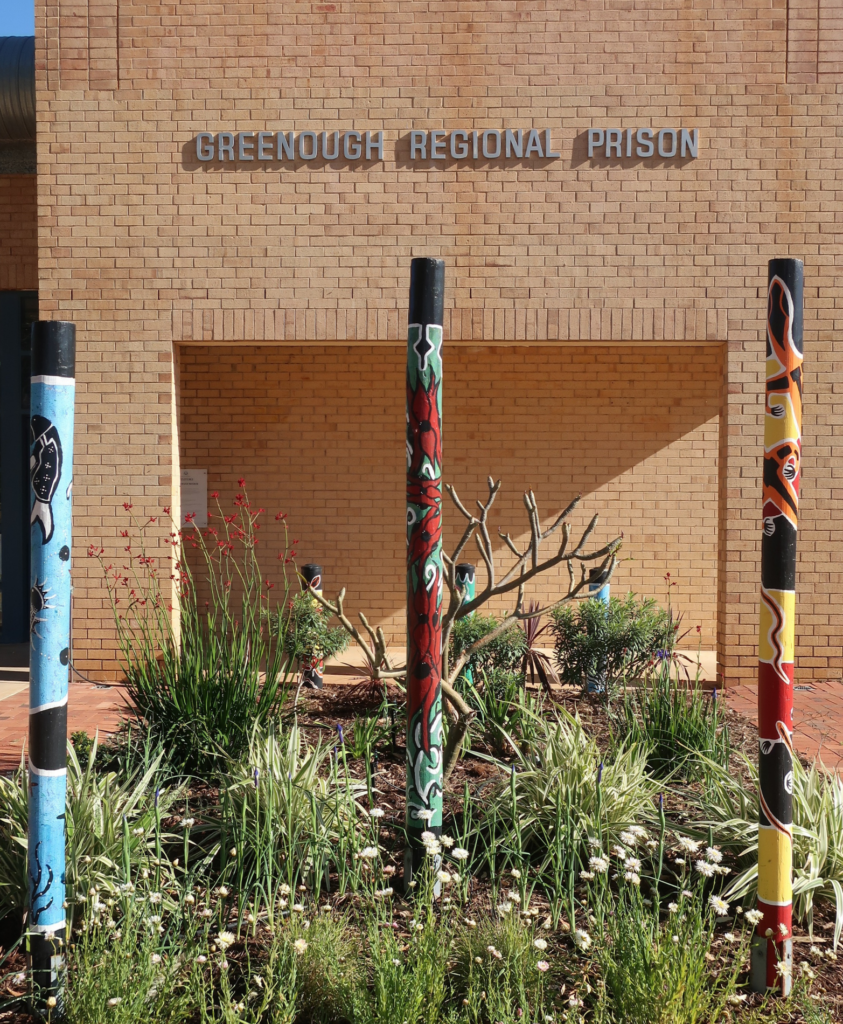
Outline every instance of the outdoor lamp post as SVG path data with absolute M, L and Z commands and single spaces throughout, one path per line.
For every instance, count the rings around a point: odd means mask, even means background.
M 792 957 L 792 734 L 796 549 L 801 458 L 802 388 L 803 264 L 799 259 L 770 259 L 768 269 L 765 415 L 764 432 L 758 696 L 759 762 L 758 906 L 763 915 L 752 944 L 751 984 L 755 992 L 777 987 L 785 996 L 790 992 Z
M 67 714 L 70 649 L 71 534 L 73 437 L 75 384 L 75 324 L 67 322 L 37 321 L 32 328 L 30 441 L 31 523 L 29 780 L 28 795 L 28 821 L 29 945 L 35 1000 L 61 999 L 65 913 L 65 826 Z

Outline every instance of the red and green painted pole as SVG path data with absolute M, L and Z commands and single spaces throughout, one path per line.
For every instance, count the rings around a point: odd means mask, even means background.
M 406 797 L 408 846 L 405 857 L 405 884 L 409 883 L 423 856 L 422 832 L 441 833 L 442 811 L 442 722 L 441 689 L 443 572 L 441 519 L 442 467 L 442 350 L 444 286 L 444 261 L 428 258 L 414 258 L 411 265 L 406 384 L 407 446 L 407 776 Z
M 756 992 L 776 987 L 786 996 L 791 990 L 792 942 L 792 819 L 793 761 L 792 728 L 794 661 L 795 592 L 798 505 L 801 473 L 803 276 L 803 262 L 796 259 L 773 259 L 768 266 L 766 376 L 764 433 L 758 698 L 759 765 L 758 909 L 763 913 L 752 948 L 751 985 Z
M 67 719 L 70 637 L 72 478 L 75 382 L 75 325 L 68 322 L 39 321 L 32 326 L 32 345 L 30 418 L 31 548 L 29 767 L 28 822 L 29 946 L 36 1005 L 42 1009 L 46 1000 L 58 1000 L 56 1014 L 60 1014 L 65 932 L 65 831 Z

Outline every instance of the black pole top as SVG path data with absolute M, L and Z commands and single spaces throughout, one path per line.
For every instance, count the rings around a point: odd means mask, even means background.
M 475 578 L 476 566 L 471 563 L 460 563 L 455 566 L 457 576 L 470 580 Z
M 317 578 L 321 583 L 322 568 L 319 564 L 308 563 L 302 567 L 301 575 L 305 582 L 310 586 Z
M 796 346 L 801 352 L 803 339 L 803 303 L 804 265 L 802 260 L 794 258 L 779 258 L 768 260 L 768 285 L 777 276 L 789 290 L 793 305 L 792 337 Z
M 433 325 L 441 326 L 443 322 L 444 300 L 445 266 L 444 260 L 425 257 L 418 257 L 411 260 L 411 273 L 408 322 L 412 324 Z
M 31 335 L 32 356 L 31 377 L 48 376 L 66 378 L 75 378 L 75 323 L 60 321 L 37 321 L 32 324 Z

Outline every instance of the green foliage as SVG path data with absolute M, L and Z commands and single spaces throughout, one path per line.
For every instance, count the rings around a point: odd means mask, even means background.
M 585 685 L 589 672 L 596 672 L 599 666 L 605 664 L 607 684 L 610 688 L 622 677 L 636 677 L 642 674 L 657 656 L 657 651 L 672 649 L 675 636 L 675 625 L 668 612 L 659 607 L 653 599 L 639 600 L 630 592 L 624 599 L 611 598 L 608 605 L 597 599 L 584 600 L 575 605 L 564 604 L 551 613 L 557 663 L 561 680 L 569 685 Z
M 541 1021 L 544 1017 L 545 1005 L 544 971 L 537 965 L 546 963 L 536 945 L 536 934 L 533 927 L 513 913 L 500 918 L 483 918 L 471 929 L 458 933 L 454 945 L 454 964 L 451 982 L 456 998 L 466 1006 L 466 1017 L 474 1024 L 513 1024 L 525 1020 Z
M 306 880 L 318 893 L 331 863 L 339 872 L 341 889 L 359 883 L 359 863 L 353 859 L 362 844 L 359 800 L 366 788 L 348 775 L 342 751 L 338 757 L 331 756 L 331 747 L 318 742 L 314 747 L 307 743 L 296 723 L 286 730 L 274 729 L 254 732 L 247 757 L 228 774 L 223 783 L 222 806 L 218 829 L 207 830 L 204 839 L 206 847 L 222 849 L 225 881 L 233 881 L 242 900 L 252 898 L 271 912 L 281 885 L 290 891 Z
M 572 856 L 585 857 L 588 837 L 601 835 L 614 841 L 628 825 L 653 819 L 657 784 L 646 772 L 646 750 L 634 744 L 619 746 L 605 766 L 595 742 L 584 730 L 579 720 L 560 708 L 553 720 L 536 719 L 536 753 L 531 755 L 518 754 L 519 764 L 489 794 L 480 827 L 492 856 L 528 857 L 541 868 L 550 867 L 552 851 L 564 844 L 566 836 L 573 836 Z
M 701 886 L 678 893 L 666 916 L 657 899 L 646 902 L 638 884 L 621 879 L 617 890 L 610 889 L 601 875 L 588 904 L 596 922 L 593 957 L 599 965 L 606 998 L 599 999 L 595 1011 L 595 1021 L 622 1024 L 711 1024 L 731 1017 L 728 1011 L 749 949 L 752 927 L 746 926 L 736 938 L 736 946 L 720 952 L 727 954 L 716 975 L 711 975 L 709 958 L 712 954 L 717 913 L 704 897 Z
M 71 741 L 80 764 L 83 768 L 87 766 L 91 752 L 94 746 L 94 741 L 85 730 L 77 730 L 71 734 Z
M 513 737 L 518 735 L 523 717 L 523 678 L 516 673 L 501 669 L 489 669 L 482 672 L 481 678 L 473 683 L 463 680 L 460 687 L 469 706 L 478 713 L 471 730 L 478 732 L 495 755 L 501 758 L 515 749 Z
M 703 778 L 710 760 L 725 768 L 729 764 L 730 746 L 728 727 L 722 719 L 716 696 L 704 693 L 697 685 L 688 690 L 679 679 L 672 679 L 670 661 L 665 658 L 654 678 L 640 687 L 626 692 L 616 726 L 617 733 L 626 743 L 635 743 L 648 750 L 647 759 L 648 770 L 659 778 L 680 778 L 691 780 Z
M 135 524 L 138 552 L 130 551 L 127 573 L 113 573 L 104 565 L 125 667 L 127 695 L 136 712 L 163 747 L 174 770 L 211 777 L 245 752 L 254 728 L 275 720 L 286 697 L 289 655 L 284 648 L 284 631 L 271 630 L 264 608 L 272 589 L 264 582 L 256 556 L 258 512 L 252 512 L 245 494 L 240 494 L 234 516 L 214 515 L 221 528 L 180 530 L 174 543 L 179 632 L 177 637 L 160 570 L 145 552 L 144 535 L 149 524 Z M 186 559 L 186 545 L 198 550 L 205 565 L 204 586 L 198 587 Z M 286 578 L 282 605 L 286 606 Z
M 115 893 L 126 880 L 127 868 L 133 872 L 150 861 L 155 852 L 156 839 L 169 838 L 160 834 L 160 820 L 183 794 L 179 789 L 159 790 L 157 812 L 155 805 L 155 781 L 162 758 L 160 753 L 144 772 L 125 778 L 95 770 L 96 741 L 86 766 L 82 768 L 73 745 L 68 744 L 66 829 L 66 875 L 68 892 L 85 891 L 93 885 L 106 892 Z M 27 901 L 26 857 L 28 812 L 27 776 L 22 764 L 11 778 L 0 777 L 0 917 L 13 913 L 22 915 Z
M 469 660 L 468 665 L 477 680 L 484 671 L 520 672 L 527 645 L 526 634 L 516 623 L 482 648 Z M 499 624 L 498 620 L 492 616 L 483 616 L 476 613 L 458 620 L 454 623 L 451 634 L 449 660 L 452 665 L 461 654 L 479 640 L 493 631 Z
M 793 904 L 794 918 L 812 928 L 814 902 L 826 901 L 835 905 L 834 949 L 838 945 L 843 928 L 843 781 L 837 773 L 829 773 L 816 763 L 806 770 L 795 756 L 793 762 Z M 754 761 L 742 756 L 744 770 L 750 781 L 748 789 L 737 774 L 713 762 L 707 763 L 706 784 L 700 807 L 704 825 L 712 828 L 719 844 L 739 855 L 745 868 L 729 887 L 727 897 L 739 899 L 754 899 L 757 883 L 758 817 L 758 768 Z
M 286 608 L 277 610 L 270 618 L 270 628 L 273 634 L 281 637 L 282 646 L 288 657 L 298 662 L 311 658 L 327 659 L 342 653 L 348 647 L 349 637 L 343 627 L 329 627 L 329 615 L 307 591 L 293 596 Z

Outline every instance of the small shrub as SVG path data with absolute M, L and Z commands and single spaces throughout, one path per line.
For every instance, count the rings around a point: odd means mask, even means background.
M 665 660 L 653 680 L 625 693 L 620 715 L 616 719 L 616 733 L 627 743 L 636 743 L 648 749 L 647 760 L 648 769 L 659 778 L 677 777 L 692 780 L 702 777 L 709 762 L 713 761 L 725 768 L 729 764 L 730 746 L 728 727 L 722 719 L 716 694 L 706 694 L 697 685 L 688 690 L 678 679 L 672 679 L 669 660 Z
M 500 1022 L 504 1024 L 516 1024 L 521 1021 L 542 1021 L 545 1013 L 545 971 L 548 966 L 536 944 L 535 929 L 513 913 L 500 918 L 485 918 L 480 920 L 475 928 L 462 930 L 457 934 L 454 945 L 454 965 L 450 982 L 457 1001 L 466 1007 L 466 1016 L 470 1022 Z
M 329 627 L 329 614 L 307 591 L 294 595 L 285 608 L 275 611 L 270 617 L 270 629 L 274 636 L 280 636 L 285 655 L 299 664 L 312 658 L 325 660 L 341 653 L 347 649 L 350 637 L 342 627 Z
M 156 790 L 155 781 L 163 756 L 160 752 L 144 773 L 122 778 L 111 772 L 95 771 L 96 747 L 94 742 L 86 767 L 82 768 L 73 745 L 68 743 L 66 827 L 66 885 L 70 900 L 77 890 L 87 891 L 92 884 L 106 892 L 116 892 L 127 879 L 127 869 L 132 873 L 155 856 L 156 841 L 170 838 L 160 833 L 160 821 L 182 794 L 180 789 Z M 28 808 L 27 775 L 22 765 L 11 778 L 0 777 L 0 918 L 9 913 L 22 914 L 28 898 L 26 870 Z
M 674 643 L 676 625 L 667 611 L 659 607 L 653 599 L 639 600 L 630 592 L 624 599 L 611 598 L 608 604 L 598 599 L 583 600 L 576 605 L 565 604 L 551 613 L 557 663 L 561 680 L 568 685 L 585 685 L 588 676 L 604 666 L 608 688 L 612 687 L 622 677 L 638 677 L 654 661 L 659 650 L 670 650 Z
M 599 966 L 606 997 L 595 1007 L 597 1021 L 621 1024 L 710 1024 L 730 1018 L 730 1001 L 736 996 L 739 978 L 747 955 L 752 932 L 750 925 L 740 928 L 733 947 L 727 940 L 719 951 L 724 957 L 715 975 L 710 971 L 717 912 L 704 896 L 701 886 L 678 893 L 665 914 L 657 899 L 645 901 L 638 883 L 621 880 L 616 892 L 602 881 L 593 887 L 589 906 L 598 923 L 593 955 Z
M 479 680 L 472 683 L 464 681 L 461 687 L 469 706 L 478 712 L 473 728 L 475 732 L 479 732 L 494 754 L 501 757 L 518 748 L 513 745 L 520 729 L 523 687 L 523 677 L 513 672 L 501 669 L 483 670 Z
M 516 623 L 478 651 L 469 661 L 467 665 L 477 682 L 483 672 L 501 671 L 509 673 L 521 671 L 527 644 L 526 632 Z M 457 620 L 453 625 L 450 643 L 450 665 L 454 662 L 465 650 L 490 633 L 500 624 L 494 616 L 483 616 L 476 613 Z

